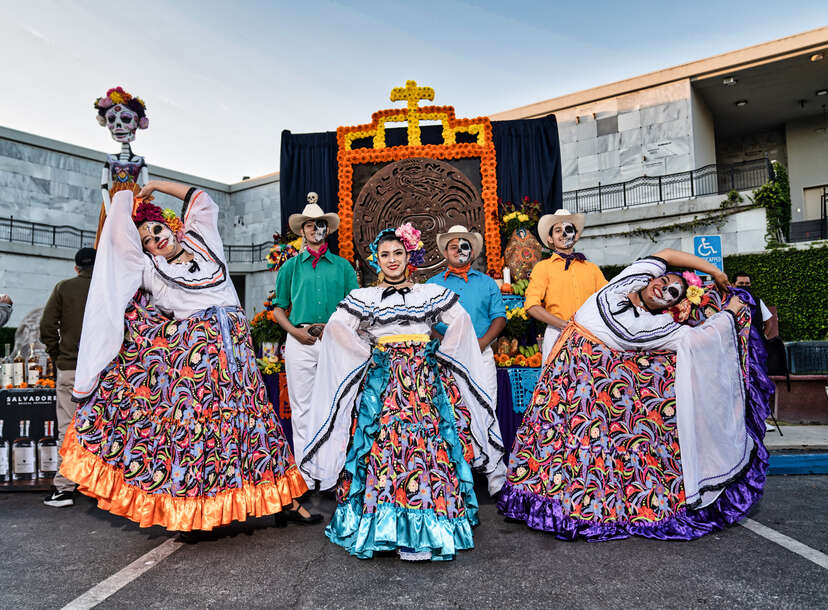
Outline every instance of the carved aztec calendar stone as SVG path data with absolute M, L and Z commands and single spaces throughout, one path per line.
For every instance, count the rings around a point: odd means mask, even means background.
M 483 206 L 479 193 L 464 173 L 447 162 L 425 158 L 411 158 L 392 163 L 382 168 L 367 181 L 359 193 L 353 210 L 355 251 L 362 261 L 364 270 L 369 246 L 380 229 L 387 227 L 395 227 L 409 221 L 421 231 L 426 253 L 424 263 L 419 272 L 434 270 L 442 264 L 443 260 L 436 246 L 436 236 L 455 224 L 465 225 L 469 230 L 482 232 L 484 223 Z

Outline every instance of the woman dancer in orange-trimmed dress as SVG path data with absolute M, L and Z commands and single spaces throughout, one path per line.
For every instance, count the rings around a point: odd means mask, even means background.
M 73 399 L 80 403 L 63 444 L 61 473 L 78 483 L 78 490 L 98 500 L 99 507 L 147 526 L 160 525 L 175 531 L 207 530 L 237 520 L 277 513 L 277 526 L 291 520 L 312 524 L 321 521 L 321 515 L 311 515 L 295 500 L 307 490 L 266 393 L 256 363 L 247 322 L 227 270 L 217 226 L 218 207 L 206 193 L 174 182 L 150 182 L 137 194 L 140 201 L 156 190 L 184 200 L 181 217 L 144 201 L 133 211 L 133 192 L 116 193 L 102 233 L 86 309 Z

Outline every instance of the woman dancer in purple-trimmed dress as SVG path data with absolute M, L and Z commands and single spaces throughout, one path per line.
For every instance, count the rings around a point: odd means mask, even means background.
M 514 442 L 499 508 L 504 515 L 565 539 L 609 540 L 636 535 L 658 539 L 689 540 L 724 527 L 742 518 L 762 494 L 768 455 L 762 443 L 770 386 L 756 359 L 749 313 L 742 300 L 751 301 L 747 293 L 732 294 L 726 307 L 713 287 L 704 291 L 696 275 L 667 273 L 667 265 L 690 268 L 712 275 L 719 290 L 729 290 L 727 276 L 701 258 L 668 249 L 633 263 L 585 302 L 554 345 Z

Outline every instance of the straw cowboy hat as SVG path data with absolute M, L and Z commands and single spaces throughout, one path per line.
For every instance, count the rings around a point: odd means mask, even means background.
M 436 244 L 439 251 L 444 258 L 446 258 L 446 249 L 448 244 L 451 240 L 459 238 L 466 239 L 471 244 L 472 250 L 472 260 L 476 259 L 482 251 L 484 242 L 483 237 L 479 232 L 470 232 L 465 226 L 459 225 L 454 225 L 445 233 L 438 234 L 436 238 Z
M 288 223 L 292 232 L 298 235 L 302 235 L 302 227 L 304 223 L 310 220 L 316 220 L 321 219 L 326 221 L 328 225 L 328 233 L 330 234 L 336 231 L 340 223 L 340 217 L 335 213 L 325 213 L 317 203 L 319 196 L 315 193 L 309 193 L 307 198 L 308 203 L 304 208 L 301 214 L 292 214 L 289 218 Z
M 565 209 L 561 209 L 552 214 L 548 214 L 541 217 L 538 223 L 538 232 L 539 236 L 545 245 L 550 248 L 554 247 L 550 238 L 550 232 L 556 223 L 569 222 L 575 226 L 577 238 L 580 238 L 585 224 L 585 218 L 584 214 L 574 214 Z

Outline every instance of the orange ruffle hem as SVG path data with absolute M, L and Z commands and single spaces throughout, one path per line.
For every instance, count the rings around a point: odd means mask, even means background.
M 77 483 L 80 492 L 97 500 L 99 508 L 129 519 L 144 527 L 159 525 L 174 531 L 209 530 L 236 521 L 245 521 L 248 516 L 259 517 L 277 513 L 307 491 L 307 485 L 294 464 L 281 477 L 273 482 L 266 481 L 258 484 L 245 483 L 241 488 L 223 491 L 209 497 L 174 497 L 164 494 L 152 494 L 130 485 L 125 480 L 121 471 L 105 463 L 81 446 L 77 439 L 73 421 L 68 430 L 60 452 L 63 459 L 59 473 Z

